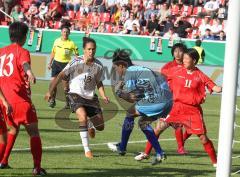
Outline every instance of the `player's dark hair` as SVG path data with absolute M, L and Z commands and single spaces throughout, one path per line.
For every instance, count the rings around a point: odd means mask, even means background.
M 88 42 L 89 43 L 93 43 L 95 46 L 96 48 L 96 41 L 93 39 L 89 37 L 83 37 L 83 48 L 85 48 Z
M 112 62 L 116 64 L 117 66 L 120 62 L 122 63 L 126 63 L 128 67 L 133 65 L 132 61 L 131 61 L 129 52 L 126 51 L 128 50 L 121 49 L 117 49 L 114 51 L 113 58 Z
M 188 49 L 187 50 L 185 53 L 186 54 L 192 58 L 194 61 L 195 59 L 195 64 L 197 64 L 200 57 L 199 54 L 196 49 L 192 48 L 190 48 Z
M 174 53 L 175 49 L 179 48 L 181 50 L 184 52 L 186 52 L 187 48 L 185 44 L 181 43 L 178 43 L 174 44 L 174 45 L 171 50 L 172 57 L 173 55 L 174 57 Z
M 9 33 L 10 41 L 13 43 L 21 43 L 24 39 L 26 36 L 28 32 L 28 27 L 25 23 L 19 22 L 16 22 L 12 23 L 9 27 Z
M 200 47 L 202 42 L 201 41 L 200 39 L 199 39 L 195 41 L 195 45 Z

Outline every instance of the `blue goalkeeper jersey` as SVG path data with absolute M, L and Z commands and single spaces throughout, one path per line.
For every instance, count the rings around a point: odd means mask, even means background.
M 125 84 L 125 88 L 124 88 L 128 93 L 132 92 L 133 93 L 137 96 L 136 108 L 139 112 L 144 114 L 148 116 L 151 116 L 159 114 L 163 112 L 166 107 L 166 104 L 172 105 L 172 94 L 167 82 L 165 79 L 166 78 L 159 73 L 154 73 L 151 69 L 141 66 L 130 66 L 127 70 L 125 74 L 124 80 Z M 166 114 L 170 111 L 168 109 L 168 111 Z

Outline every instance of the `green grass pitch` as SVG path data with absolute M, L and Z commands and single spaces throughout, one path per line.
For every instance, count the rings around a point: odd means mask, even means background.
M 77 122 L 74 114 L 70 114 L 70 121 L 59 117 L 55 115 L 63 115 L 63 112 L 58 112 L 63 108 L 64 103 L 59 101 L 54 109 L 49 108 L 47 103 L 44 100 L 44 95 L 48 88 L 48 81 L 38 81 L 36 85 L 32 86 L 32 98 L 38 113 L 39 121 L 39 127 L 42 139 L 44 150 L 43 149 L 42 165 L 47 171 L 50 177 L 114 177 L 128 177 L 126 176 L 151 177 L 159 176 L 166 177 L 211 177 L 215 176 L 215 168 L 213 168 L 207 155 L 204 151 L 200 142 L 194 135 L 186 143 L 186 148 L 189 152 L 189 155 L 181 156 L 176 153 L 176 143 L 172 127 L 162 134 L 160 139 L 161 145 L 168 155 L 168 159 L 159 165 L 151 166 L 151 159 L 140 162 L 135 161 L 133 158 L 136 152 L 143 151 L 145 144 L 144 142 L 145 138 L 143 134 L 136 125 L 130 139 L 131 142 L 128 146 L 128 153 L 124 156 L 119 156 L 107 149 L 106 142 L 116 142 L 120 140 L 121 127 L 125 114 L 124 110 L 118 104 L 116 107 L 117 102 L 112 94 L 110 88 L 105 88 L 112 102 L 115 103 L 115 107 L 104 106 L 104 115 L 111 120 L 106 121 L 104 132 L 97 132 L 95 139 L 90 139 L 91 148 L 95 156 L 94 159 L 90 160 L 85 158 L 79 135 L 77 128 Z M 29 140 L 25 131 L 22 127 L 10 158 L 9 164 L 14 169 L 8 169 L 0 170 L 0 176 L 31 176 L 32 164 L 32 157 L 29 150 Z M 208 135 L 213 141 L 217 150 L 220 107 L 221 97 L 208 95 L 206 102 L 203 106 L 204 117 L 208 132 Z M 234 158 L 232 161 L 232 172 L 240 171 L 240 158 Z M 233 149 L 233 157 L 240 156 L 240 144 L 235 143 Z M 235 140 L 240 141 L 240 128 L 236 128 L 235 133 Z M 240 124 L 239 112 L 236 118 L 236 123 Z M 115 118 L 110 119 L 113 114 Z M 239 173 L 233 176 L 240 176 Z

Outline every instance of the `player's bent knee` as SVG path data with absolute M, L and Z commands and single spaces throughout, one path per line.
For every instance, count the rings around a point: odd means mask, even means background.
M 9 133 L 14 135 L 18 134 L 19 130 L 19 128 L 17 127 L 10 126 L 9 129 L 8 133 L 9 131 Z
M 32 123 L 28 125 L 25 125 L 25 128 L 29 135 L 29 136 L 33 137 L 36 136 L 40 136 L 39 133 L 38 127 L 38 123 L 36 122 L 34 123 Z
M 30 136 L 32 137 L 36 137 L 40 136 L 39 131 L 38 129 L 30 129 L 32 130 L 28 131 Z
M 104 128 L 104 124 L 102 125 L 101 125 L 94 127 L 97 129 L 95 130 L 102 131 L 103 131 L 105 127 Z
M 162 120 L 159 120 L 159 122 L 157 124 L 156 128 L 155 128 L 158 133 L 160 133 L 165 130 L 165 129 L 169 127 L 169 124 L 166 122 Z
M 203 135 L 199 135 L 200 140 L 202 144 L 203 144 L 207 143 L 209 139 L 208 138 L 205 134 L 201 134 Z
M 145 118 L 141 117 L 138 122 L 138 126 L 139 126 L 141 130 L 145 130 L 145 129 L 149 124 L 149 120 L 148 122 Z

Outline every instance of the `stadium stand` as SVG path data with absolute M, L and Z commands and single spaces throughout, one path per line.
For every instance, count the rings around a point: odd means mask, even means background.
M 136 35 L 156 35 L 147 31 L 147 27 L 152 13 L 156 14 L 156 19 L 159 25 L 156 27 L 156 31 L 162 36 L 167 32 L 164 30 L 164 26 L 167 20 L 167 17 L 171 18 L 172 23 L 174 24 L 173 28 L 174 32 L 181 31 L 178 24 L 179 20 L 184 23 L 190 23 L 192 27 L 187 29 L 187 38 L 203 38 L 204 34 L 201 27 L 205 25 L 206 18 L 208 18 L 209 29 L 214 28 L 213 19 L 217 19 L 218 23 L 222 28 L 222 29 L 218 31 L 214 30 L 214 39 L 218 41 L 221 31 L 225 32 L 225 28 L 227 20 L 228 0 L 207 0 L 204 2 L 197 0 L 193 1 L 189 0 L 175 1 L 161 0 L 163 1 L 141 0 L 129 0 L 127 4 L 126 1 L 121 1 L 117 0 L 115 4 L 111 4 L 109 8 L 106 1 L 102 1 L 101 8 L 100 7 L 100 1 L 92 0 L 92 2 L 83 0 L 79 1 L 69 0 L 55 0 L 51 1 L 47 0 L 18 0 L 16 5 L 20 5 L 21 11 L 19 14 L 20 18 L 14 20 L 22 21 L 33 27 L 40 28 L 46 28 L 59 29 L 61 25 L 62 21 L 69 21 L 72 25 L 71 30 L 79 30 L 93 32 L 115 33 L 126 34 L 130 34 L 132 28 L 125 29 L 124 26 L 125 22 L 130 20 L 132 25 L 137 24 L 141 25 L 138 27 L 139 33 L 133 33 Z M 216 4 L 217 9 L 214 13 L 210 13 L 205 8 L 207 3 L 209 4 L 213 3 Z M 0 17 L 0 24 L 5 26 L 10 24 L 11 20 L 1 14 Z M 0 8 L 4 10 L 4 6 L 1 0 L 0 1 Z M 15 8 L 11 8 L 11 13 L 16 15 Z M 134 18 L 130 19 L 130 13 L 134 13 Z

